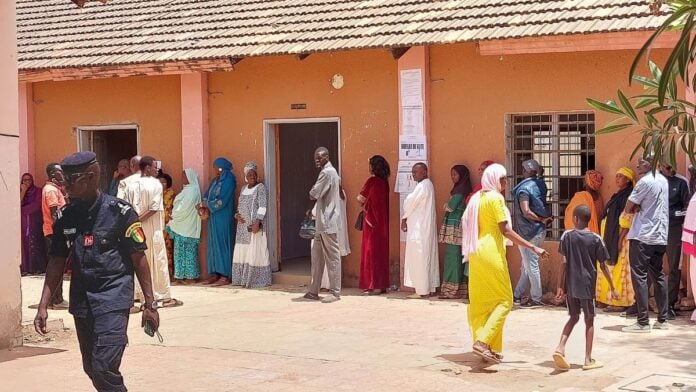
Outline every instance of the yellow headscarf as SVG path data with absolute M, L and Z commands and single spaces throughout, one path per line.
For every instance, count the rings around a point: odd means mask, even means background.
M 618 170 L 616 174 L 620 174 L 626 177 L 627 178 L 635 185 L 635 174 L 633 170 L 631 168 L 624 166 Z

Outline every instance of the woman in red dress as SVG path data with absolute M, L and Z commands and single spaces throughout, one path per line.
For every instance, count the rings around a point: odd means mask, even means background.
M 389 251 L 389 185 L 388 180 L 390 173 L 390 168 L 386 159 L 378 154 L 369 159 L 371 177 L 366 182 L 357 198 L 363 209 L 364 215 L 362 230 L 361 262 L 359 286 L 365 295 L 385 293 L 390 284 Z

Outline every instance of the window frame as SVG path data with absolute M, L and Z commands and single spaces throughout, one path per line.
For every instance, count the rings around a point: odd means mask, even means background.
M 512 190 L 519 182 L 518 167 L 518 156 L 526 153 L 537 159 L 538 155 L 549 154 L 548 162 L 540 162 L 546 169 L 545 181 L 549 189 L 547 200 L 551 213 L 554 218 L 552 225 L 547 233 L 547 239 L 558 241 L 564 230 L 563 223 L 565 208 L 573 195 L 569 194 L 567 199 L 561 199 L 561 187 L 562 179 L 565 186 L 571 181 L 581 182 L 586 170 L 595 169 L 597 153 L 596 144 L 596 112 L 585 110 L 573 111 L 523 112 L 509 113 L 505 114 L 505 130 L 506 166 L 508 170 L 508 187 L 506 199 L 514 220 L 514 204 Z M 528 125 L 540 127 L 549 126 L 549 136 L 536 136 L 533 130 L 529 136 L 516 134 L 516 126 Z M 531 140 L 530 149 L 517 148 L 516 141 L 527 137 Z M 537 137 L 550 139 L 541 146 L 550 146 L 546 149 L 535 149 Z M 577 132 L 561 132 L 562 126 L 576 126 Z M 579 149 L 562 149 L 564 144 L 577 144 Z M 561 175 L 563 171 L 578 171 L 577 175 Z M 519 121 L 530 117 L 539 117 L 539 121 Z M 576 165 L 567 164 L 568 160 L 577 162 Z M 568 141 L 567 138 L 577 138 L 577 141 Z M 585 127 L 584 133 L 578 129 L 581 126 Z M 578 119 L 580 115 L 586 116 L 584 120 Z M 574 116 L 578 117 L 573 121 L 569 120 Z M 545 117 L 551 121 L 541 121 Z M 562 159 L 566 155 L 566 160 Z M 562 143 L 565 137 L 566 141 Z

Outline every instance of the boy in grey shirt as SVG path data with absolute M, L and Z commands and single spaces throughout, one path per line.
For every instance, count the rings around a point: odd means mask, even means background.
M 563 257 L 563 269 L 558 281 L 556 300 L 562 300 L 565 291 L 567 305 L 570 317 L 563 330 L 559 344 L 553 355 L 554 361 L 559 370 L 567 371 L 571 367 L 565 357 L 565 346 L 570 334 L 579 320 L 580 312 L 584 314 L 586 344 L 586 350 L 583 370 L 589 370 L 603 367 L 602 363 L 592 358 L 592 351 L 594 332 L 595 302 L 594 304 L 597 275 L 597 261 L 601 265 L 602 272 L 609 283 L 612 297 L 618 298 L 606 262 L 609 258 L 609 253 L 601 237 L 587 228 L 591 215 L 590 208 L 584 204 L 576 207 L 573 212 L 573 221 L 575 228 L 564 232 L 561 238 L 559 246 L 559 252 Z

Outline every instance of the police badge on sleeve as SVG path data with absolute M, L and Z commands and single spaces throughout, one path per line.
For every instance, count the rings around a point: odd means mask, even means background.
M 129 226 L 125 233 L 125 238 L 130 238 L 136 243 L 145 243 L 145 236 L 144 232 L 142 228 L 141 222 L 135 222 Z

